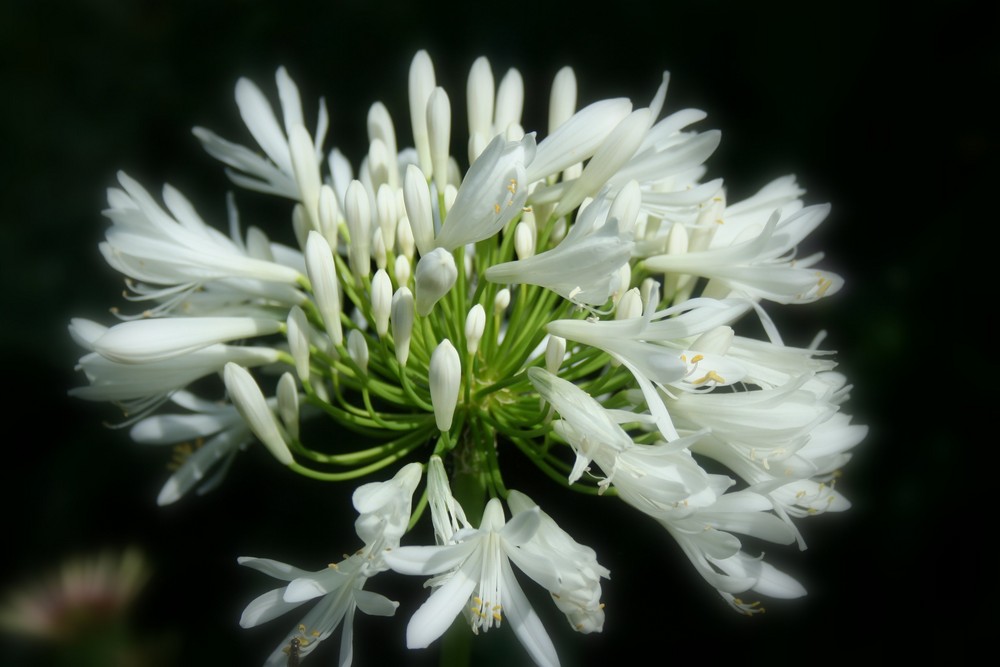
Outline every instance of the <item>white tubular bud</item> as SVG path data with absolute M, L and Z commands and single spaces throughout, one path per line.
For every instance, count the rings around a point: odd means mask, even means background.
M 370 201 L 368 193 L 364 185 L 359 180 L 354 180 L 348 187 L 345 197 L 345 215 L 350 238 L 348 257 L 351 270 L 354 275 L 355 282 L 360 283 L 361 278 L 370 275 L 371 251 L 371 224 Z
M 309 381 L 310 375 L 310 367 L 309 326 L 306 316 L 300 307 L 296 305 L 290 309 L 286 322 L 287 336 L 290 353 L 293 357 L 297 374 L 305 382 Z
M 659 282 L 655 279 L 650 277 L 645 279 L 640 286 L 640 292 L 642 297 L 644 308 L 644 312 L 650 309 L 654 311 L 659 305 L 661 291 Z
M 333 188 L 328 185 L 323 185 L 320 190 L 319 205 L 319 230 L 330 246 L 332 252 L 336 253 L 338 244 L 339 228 L 339 208 Z
M 277 387 L 277 396 L 278 412 L 287 433 L 294 439 L 299 439 L 299 395 L 298 386 L 294 377 L 290 372 L 286 372 L 280 378 Z
M 391 306 L 391 326 L 396 358 L 400 365 L 405 366 L 408 358 L 411 336 L 414 320 L 414 297 L 408 288 L 404 286 L 399 288 L 393 296 Z
M 520 124 L 524 98 L 524 91 L 523 80 L 518 70 L 511 68 L 501 80 L 497 91 L 494 124 L 495 131 L 506 134 L 508 127 L 513 124 Z
M 380 227 L 376 227 L 372 239 L 372 253 L 377 269 L 384 270 L 387 265 L 387 253 L 385 243 L 383 239 L 382 230 Z
M 632 233 L 639 214 L 641 203 L 641 190 L 637 181 L 631 179 L 616 196 L 611 205 L 608 215 L 608 219 L 617 219 L 620 233 L 624 235 Z
M 410 223 L 408 217 L 404 215 L 397 223 L 396 240 L 396 244 L 403 256 L 410 260 L 413 259 L 415 252 L 415 243 Z
M 533 257 L 535 249 L 535 240 L 534 231 L 531 224 L 523 222 L 519 222 L 515 229 L 515 236 L 514 243 L 515 251 L 519 260 L 524 260 Z
M 408 165 L 404 179 L 404 203 L 413 238 L 417 248 L 421 255 L 429 252 L 434 246 L 434 226 L 431 197 L 429 187 L 424 175 L 415 165 Z
M 431 312 L 435 304 L 450 290 L 457 280 L 458 272 L 454 259 L 451 253 L 443 248 L 437 248 L 420 258 L 415 271 L 416 311 L 420 316 L 425 317 Z
M 331 249 L 325 238 L 317 232 L 311 231 L 308 236 L 305 249 L 305 258 L 308 275 L 316 302 L 328 334 L 336 347 L 343 343 L 342 325 L 340 320 L 341 306 L 336 267 Z
M 281 433 L 277 422 L 256 382 L 246 369 L 232 362 L 228 362 L 224 369 L 224 380 L 230 399 L 251 430 L 279 462 L 287 466 L 293 462 L 293 458 Z
M 510 292 L 508 288 L 502 288 L 497 294 L 494 300 L 494 315 L 502 315 L 506 310 L 509 305 L 511 298 Z
M 394 126 L 390 115 L 384 104 L 380 102 L 375 102 L 370 109 L 367 118 L 367 128 L 370 141 L 380 140 L 385 146 L 387 152 L 390 157 L 390 168 L 388 172 L 388 185 L 394 188 L 398 187 L 399 177 L 396 165 L 396 158 L 398 151 Z
M 404 286 L 408 284 L 411 274 L 411 267 L 409 259 L 404 255 L 399 255 L 395 258 L 394 269 L 397 286 Z
M 385 145 L 379 138 L 371 141 L 368 152 L 367 167 L 370 178 L 370 182 L 374 188 L 387 184 L 389 169 L 395 167 L 395 157 L 389 155 Z
M 465 327 L 465 333 L 468 352 L 473 355 L 476 353 L 485 328 L 485 311 L 482 305 L 477 303 L 470 310 L 467 316 Z
M 428 130 L 434 181 L 438 191 L 442 190 L 448 181 L 448 167 L 451 125 L 451 112 L 450 101 L 446 92 L 442 87 L 436 87 L 428 99 L 427 118 Z
M 722 355 L 727 353 L 731 345 L 735 335 L 734 331 L 730 326 L 722 325 L 708 331 L 697 338 L 691 345 L 689 349 L 693 351 L 718 354 Z
M 666 254 L 671 255 L 687 254 L 689 247 L 689 238 L 685 225 L 678 222 L 674 222 L 667 233 Z M 685 300 L 681 295 L 691 280 L 691 275 L 674 272 L 670 272 L 664 275 L 664 294 L 674 302 L 679 303 Z
M 512 123 L 508 125 L 504 135 L 507 141 L 512 141 L 514 142 L 521 141 L 525 135 L 524 127 L 517 123 Z
M 448 431 L 451 427 L 458 399 L 461 382 L 461 365 L 458 353 L 448 339 L 444 339 L 437 347 L 431 355 L 429 374 L 430 393 L 435 415 L 436 423 L 440 431 Z
M 384 338 L 388 330 L 391 309 L 392 293 L 391 280 L 385 270 L 379 269 L 375 274 L 371 282 L 371 291 L 370 298 L 376 330 L 380 338 Z
M 299 247 L 303 247 L 307 235 L 311 228 L 310 222 L 308 220 L 308 215 L 301 203 L 294 205 L 292 213 L 292 226 L 295 237 Z
M 246 238 L 246 245 L 248 255 L 254 258 L 274 262 L 275 260 L 271 250 L 270 241 L 265 232 L 256 226 L 251 226 L 247 229 Z
M 547 370 L 554 375 L 558 374 L 558 371 L 565 357 L 566 349 L 566 339 L 550 334 L 545 353 L 545 365 Z
M 369 358 L 369 352 L 366 337 L 359 329 L 353 329 L 348 333 L 347 344 L 348 352 L 351 358 L 360 369 L 363 374 L 367 374 L 367 369 Z
M 622 297 L 624 292 L 627 291 L 631 282 L 631 268 L 629 264 L 625 262 L 618 270 L 615 278 L 611 296 L 615 305 Z
M 628 290 L 619 301 L 615 313 L 615 319 L 620 320 L 636 318 L 641 316 L 643 311 L 643 305 L 640 291 L 638 287 Z
M 386 251 L 392 252 L 395 246 L 397 222 L 399 218 L 399 214 L 396 197 L 393 190 L 390 186 L 384 184 L 379 186 L 376 197 L 376 217 Z
M 577 93 L 577 85 L 574 71 L 568 66 L 562 68 L 554 78 L 550 95 L 548 123 L 548 131 L 550 135 L 573 115 L 576 107 Z
M 432 166 L 426 116 L 427 103 L 430 96 L 435 87 L 435 75 L 432 62 L 426 51 L 421 50 L 414 57 L 409 71 L 408 90 L 411 123 L 415 147 L 417 151 L 419 163 L 425 179 L 429 179 L 432 174 Z
M 476 133 L 470 133 L 468 145 L 468 155 L 470 164 L 474 162 L 479 157 L 490 141 L 487 135 Z
M 299 199 L 303 205 L 308 216 L 310 226 L 314 229 L 319 229 L 319 222 L 318 209 L 321 183 L 321 179 L 316 149 L 311 136 L 304 126 L 295 123 L 289 130 L 289 146 L 294 176 L 299 192 Z
M 470 140 L 469 160 L 471 165 L 492 138 L 492 119 L 494 107 L 495 84 L 489 61 L 484 57 L 480 57 L 474 62 L 470 72 L 467 85 L 467 105 Z

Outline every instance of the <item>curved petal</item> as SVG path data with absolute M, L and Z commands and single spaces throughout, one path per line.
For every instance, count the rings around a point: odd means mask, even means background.
M 539 618 L 527 599 L 515 577 L 508 560 L 504 558 L 501 563 L 501 571 L 504 593 L 504 611 L 514 633 L 531 656 L 535 663 L 541 667 L 552 666 L 557 667 L 560 663 L 553 644 Z

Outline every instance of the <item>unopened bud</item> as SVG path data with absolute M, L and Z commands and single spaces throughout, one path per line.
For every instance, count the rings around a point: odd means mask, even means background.
M 380 338 L 384 337 L 388 330 L 391 309 L 392 291 L 391 281 L 385 270 L 379 269 L 375 274 L 371 282 L 371 303 L 376 331 Z
M 251 430 L 283 466 L 293 463 L 293 458 L 281 433 L 274 415 L 271 411 L 264 396 L 256 382 L 246 369 L 230 361 L 225 367 L 223 375 L 227 391 L 234 406 L 244 419 Z
M 448 339 L 444 339 L 435 349 L 431 357 L 429 371 L 430 392 L 437 426 L 442 431 L 450 430 L 458 400 L 461 378 L 461 365 L 458 353 Z
M 416 301 L 416 311 L 421 316 L 427 316 L 432 310 L 434 306 L 451 288 L 455 284 L 458 274 L 454 259 L 450 252 L 442 248 L 437 248 L 427 254 L 422 256 L 417 265 L 415 273 Z
M 307 238 L 305 257 L 308 276 L 311 283 L 313 293 L 327 332 L 336 346 L 342 345 L 343 340 L 342 326 L 340 321 L 341 311 L 340 298 L 336 267 L 330 247 L 325 238 L 317 232 L 311 230 Z
M 485 326 L 485 311 L 482 305 L 477 303 L 470 310 L 467 317 L 465 325 L 465 333 L 468 352 L 474 355 L 478 349 L 479 343 L 483 334 Z
M 351 358 L 360 369 L 362 373 L 366 373 L 369 359 L 369 352 L 366 337 L 359 329 L 353 329 L 348 333 L 347 344 L 348 352 Z
M 393 296 L 391 306 L 391 326 L 396 358 L 400 365 L 405 366 L 408 358 L 411 336 L 414 320 L 414 297 L 407 287 L 401 286 Z

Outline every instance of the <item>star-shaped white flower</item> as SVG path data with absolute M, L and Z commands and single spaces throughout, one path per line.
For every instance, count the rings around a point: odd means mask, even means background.
M 494 498 L 486 506 L 480 528 L 459 530 L 453 537 L 453 543 L 439 546 L 406 546 L 385 554 L 384 559 L 391 569 L 404 574 L 419 575 L 442 575 L 429 582 L 435 589 L 428 600 L 414 614 L 407 627 L 407 647 L 412 648 L 425 648 L 441 636 L 461 611 L 469 611 L 473 633 L 500 625 L 505 617 L 535 663 L 543 666 L 560 664 L 554 647 L 539 618 L 532 608 L 515 577 L 509 561 L 518 557 L 517 550 L 534 536 L 541 522 L 537 507 L 517 514 L 507 523 L 500 501 Z

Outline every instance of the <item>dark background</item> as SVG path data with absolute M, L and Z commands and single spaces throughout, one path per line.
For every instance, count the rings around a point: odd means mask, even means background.
M 771 549 L 767 556 L 804 581 L 811 595 L 795 602 L 769 601 L 767 614 L 749 620 L 729 612 L 657 525 L 616 504 L 551 493 L 532 471 L 512 472 L 509 485 L 527 489 L 613 572 L 604 592 L 609 615 L 603 636 L 576 636 L 548 602 L 536 603 L 566 665 L 591 664 L 649 650 L 666 661 L 693 652 L 710 661 L 772 657 L 800 661 L 858 655 L 957 657 L 983 638 L 975 624 L 997 614 L 985 604 L 996 593 L 995 556 L 985 543 L 993 525 L 982 509 L 995 472 L 988 462 L 997 437 L 973 431 L 990 413 L 992 362 L 984 343 L 996 335 L 985 287 L 986 255 L 996 218 L 989 158 L 996 153 L 995 111 L 982 96 L 998 82 L 995 12 L 960 1 L 900 9 L 886 3 L 615 2 L 593 9 L 552 3 L 459 5 L 397 2 L 278 3 L 261 1 L 161 2 L 7 0 L 0 8 L 0 137 L 2 341 L 8 369 L 0 495 L 6 541 L 0 588 L 41 576 L 68 556 L 126 544 L 141 545 L 153 561 L 154 577 L 136 606 L 133 631 L 172 665 L 258 664 L 299 617 L 298 612 L 248 632 L 236 625 L 243 606 L 273 580 L 235 565 L 237 555 L 267 556 L 315 570 L 354 545 L 348 487 L 327 487 L 279 470 L 259 446 L 240 457 L 220 491 L 163 509 L 154 506 L 169 454 L 132 445 L 125 432 L 102 427 L 119 416 L 109 407 L 68 399 L 66 390 L 81 383 L 65 324 L 72 315 L 110 321 L 106 308 L 120 304 L 120 281 L 98 256 L 105 191 L 123 168 L 154 192 L 167 180 L 187 194 L 206 217 L 223 220 L 226 179 L 189 132 L 197 124 L 247 143 L 231 94 L 238 76 L 250 76 L 270 92 L 275 68 L 284 63 L 302 90 L 307 115 L 322 94 L 331 108 L 331 140 L 357 165 L 365 146 L 365 114 L 373 101 L 384 100 L 395 120 L 401 146 L 409 142 L 405 77 L 414 51 L 428 48 L 461 127 L 467 71 L 476 55 L 489 55 L 497 82 L 510 65 L 522 71 L 526 87 L 525 126 L 544 129 L 549 85 L 559 66 L 576 68 L 581 105 L 606 96 L 629 96 L 641 107 L 654 93 L 663 69 L 673 72 L 666 108 L 701 107 L 724 136 L 709 173 L 726 177 L 732 202 L 784 173 L 796 172 L 811 202 L 832 201 L 834 212 L 809 245 L 849 281 L 842 293 L 812 308 L 775 310 L 789 343 L 804 344 L 822 327 L 856 389 L 847 410 L 872 428 L 841 483 L 854 509 L 803 523 L 809 550 Z M 382 575 L 374 586 L 404 602 L 393 621 L 358 616 L 356 653 L 359 665 L 394 659 L 409 615 L 424 596 L 402 577 Z M 521 664 L 525 656 L 506 628 L 477 640 L 477 665 Z M 36 645 L 3 638 L 0 664 L 44 664 L 50 655 Z M 266 213 L 243 209 L 244 221 L 267 226 Z M 311 663 L 336 660 L 335 640 Z M 433 650 L 405 655 L 433 665 Z

